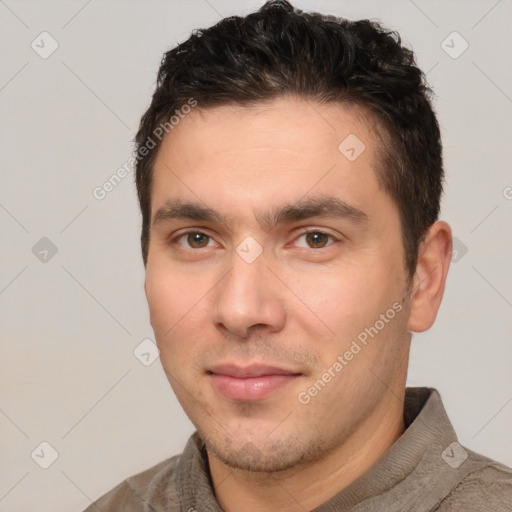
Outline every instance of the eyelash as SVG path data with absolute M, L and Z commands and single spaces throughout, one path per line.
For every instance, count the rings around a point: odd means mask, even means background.
M 299 238 L 312 233 L 317 234 L 325 235 L 334 241 L 323 247 L 318 248 L 306 247 L 302 247 L 302 249 L 310 250 L 315 252 L 321 249 L 325 249 L 337 242 L 341 240 L 330 233 L 315 229 L 310 230 L 306 230 L 300 233 L 294 240 L 296 240 Z M 197 230 L 189 230 L 179 234 L 171 239 L 170 242 L 181 246 L 178 241 L 190 234 L 199 234 L 203 235 L 207 237 L 211 240 L 213 237 L 201 231 Z M 194 248 L 189 247 L 185 248 L 194 251 L 205 248 L 207 247 L 199 248 Z

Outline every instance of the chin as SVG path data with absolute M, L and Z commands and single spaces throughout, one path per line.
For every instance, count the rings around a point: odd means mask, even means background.
M 322 457 L 327 448 L 325 443 L 314 440 L 300 439 L 292 434 L 282 432 L 279 439 L 276 434 L 272 434 L 272 439 L 268 436 L 262 437 L 260 433 L 254 436 L 239 434 L 236 438 L 230 437 L 224 432 L 221 437 L 217 436 L 206 436 L 199 432 L 201 438 L 205 440 L 205 445 L 209 454 L 217 459 L 225 465 L 236 470 L 266 473 L 273 473 L 282 472 L 313 461 Z

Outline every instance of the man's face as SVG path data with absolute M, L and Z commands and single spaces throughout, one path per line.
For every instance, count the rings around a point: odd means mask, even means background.
M 152 222 L 145 286 L 152 324 L 166 374 L 184 410 L 198 430 L 211 454 L 233 467 L 263 471 L 281 470 L 321 457 L 380 415 L 404 388 L 410 335 L 407 331 L 408 291 L 398 210 L 390 197 L 377 186 L 377 138 L 359 108 L 322 104 L 296 99 L 279 99 L 266 106 L 224 106 L 205 111 L 198 106 L 163 139 L 154 168 L 152 192 Z

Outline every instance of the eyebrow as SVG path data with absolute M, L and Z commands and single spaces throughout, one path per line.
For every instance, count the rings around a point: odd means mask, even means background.
M 314 217 L 327 217 L 351 220 L 358 224 L 367 224 L 368 220 L 367 214 L 361 210 L 336 197 L 329 196 L 300 200 L 296 203 L 283 205 L 256 217 L 260 223 L 271 229 L 278 225 L 296 222 Z M 179 200 L 168 200 L 163 206 L 156 211 L 152 222 L 152 226 L 168 221 L 184 219 L 200 222 L 207 222 L 228 225 L 227 218 L 220 213 L 203 204 Z

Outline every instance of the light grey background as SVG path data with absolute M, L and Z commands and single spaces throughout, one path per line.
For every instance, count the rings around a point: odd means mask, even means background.
M 158 361 L 146 367 L 132 353 L 142 340 L 152 337 L 143 289 L 144 271 L 139 247 L 140 221 L 132 173 L 102 200 L 94 199 L 92 190 L 106 181 L 129 158 L 138 121 L 149 103 L 162 53 L 188 36 L 193 28 L 207 27 L 226 15 L 247 13 L 262 5 L 262 1 L 28 1 L 0 0 L 0 82 L 1 150 L 0 225 L 2 232 L 0 276 L 0 297 L 2 354 L 0 360 L 0 510 L 21 512 L 37 510 L 78 511 L 125 478 L 181 451 L 193 428 L 173 395 Z M 512 386 L 510 369 L 512 356 L 511 187 L 511 52 L 512 5 L 510 1 L 401 1 L 299 1 L 295 6 L 352 18 L 377 18 L 401 33 L 404 41 L 413 47 L 438 96 L 436 103 L 444 140 L 447 181 L 442 217 L 451 224 L 460 243 L 449 277 L 445 298 L 434 329 L 413 338 L 409 385 L 432 385 L 439 390 L 463 445 L 512 466 Z M 32 41 L 40 53 L 49 52 L 52 42 L 42 31 L 47 31 L 60 46 L 45 60 L 31 48 Z M 39 467 L 52 461 L 52 450 L 42 441 L 47 441 L 59 456 L 46 470 Z M 58 248 L 54 256 L 44 241 L 36 244 L 45 236 Z M 455 31 L 469 44 L 466 51 L 454 59 L 465 43 Z

